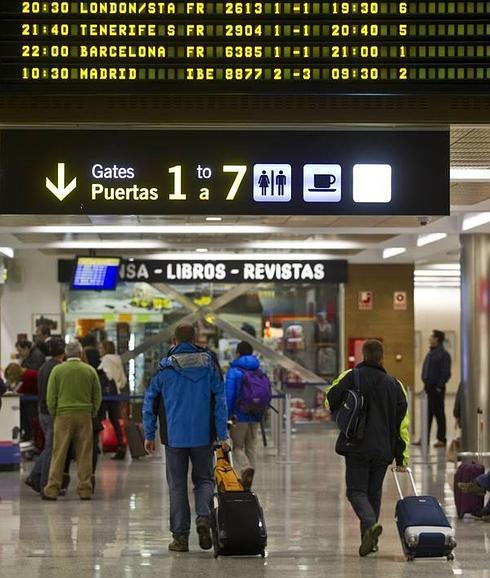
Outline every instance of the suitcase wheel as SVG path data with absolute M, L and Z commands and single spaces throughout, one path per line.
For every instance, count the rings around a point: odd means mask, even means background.
M 452 554 L 448 554 L 447 556 L 447 560 L 450 561 L 454 561 L 454 554 L 450 553 Z
M 266 551 L 262 550 L 261 554 L 260 554 L 262 558 L 265 558 L 266 553 L 264 552 Z
M 407 561 L 410 562 L 414 561 L 415 557 L 416 556 L 412 554 L 408 554 L 410 555 L 407 555 Z

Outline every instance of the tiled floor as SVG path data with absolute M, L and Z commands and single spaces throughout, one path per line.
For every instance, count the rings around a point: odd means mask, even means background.
M 433 578 L 456 575 L 483 578 L 490 578 L 490 525 L 474 519 L 456 520 L 450 484 L 454 468 L 446 465 L 443 451 L 433 455 L 436 462 L 427 467 L 414 466 L 418 484 L 423 491 L 438 496 L 456 528 L 458 544 L 455 561 L 433 560 L 407 563 L 402 555 L 393 520 L 395 494 L 393 481 L 387 476 L 382 518 L 385 530 L 380 543 L 380 553 L 361 560 L 357 553 L 359 538 L 358 524 L 344 497 L 343 462 L 333 451 L 335 431 L 317 430 L 297 434 L 293 442 L 293 465 L 279 464 L 273 455 L 263 456 L 257 476 L 256 490 L 264 507 L 269 535 L 267 558 L 215 559 L 211 553 L 200 551 L 193 534 L 190 554 L 170 554 L 167 550 L 169 535 L 167 528 L 167 495 L 162 460 L 119 463 L 101 459 L 95 500 L 81 503 L 73 491 L 57 502 L 44 502 L 22 483 L 18 473 L 0 473 L 0 578 L 67 578 L 151 576 L 178 578 L 196 577 L 215 578 L 237 576 L 241 578 L 303 578 L 347 576 L 367 578 L 378 576 L 410 578 L 423 575 Z

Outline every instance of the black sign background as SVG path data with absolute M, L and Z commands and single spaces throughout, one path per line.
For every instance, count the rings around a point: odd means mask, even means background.
M 129 131 L 104 131 L 8 130 L 1 133 L 0 150 L 0 213 L 7 214 L 93 214 L 155 215 L 178 214 L 206 215 L 210 214 L 237 215 L 445 215 L 449 214 L 449 135 L 448 131 L 295 131 Z M 352 173 L 354 165 L 359 163 L 392 165 L 392 197 L 389 203 L 355 203 L 353 199 Z M 303 166 L 307 164 L 339 164 L 342 168 L 342 194 L 340 202 L 304 202 L 303 197 Z M 254 177 L 253 165 L 288 163 L 292 168 L 292 196 L 290 202 L 256 202 L 253 197 Z M 91 199 L 91 188 L 95 182 L 108 188 L 157 187 L 159 198 L 155 201 L 116 200 Z M 56 184 L 58 163 L 66 164 L 66 185 L 77 177 L 77 188 L 60 202 L 46 187 L 46 177 Z M 93 165 L 134 169 L 135 178 L 95 178 L 92 174 Z M 223 173 L 223 165 L 240 165 L 248 168 L 234 200 L 225 200 L 237 173 Z M 175 174 L 169 173 L 169 168 L 182 166 L 182 192 L 187 195 L 186 200 L 169 200 L 169 196 L 175 189 Z M 198 179 L 198 166 L 211 169 L 212 177 Z M 209 200 L 200 200 L 201 188 L 209 189 Z
M 177 284 L 203 282 L 234 283 L 272 282 L 295 283 L 347 283 L 348 265 L 347 260 L 307 261 L 195 261 L 122 260 L 119 275 L 119 281 Z M 72 279 L 76 261 L 60 259 L 58 263 L 58 283 L 70 283 Z M 195 265 L 207 270 L 203 277 L 193 278 L 186 278 L 190 268 Z M 244 275 L 245 266 L 253 269 L 255 275 L 264 275 L 264 278 L 251 279 Z M 212 278 L 212 269 L 219 272 L 220 277 L 225 273 L 225 278 Z M 288 279 L 289 273 L 293 276 Z M 185 266 L 186 271 L 181 267 Z

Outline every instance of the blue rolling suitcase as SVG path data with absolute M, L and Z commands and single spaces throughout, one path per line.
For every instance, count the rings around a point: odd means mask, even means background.
M 453 529 L 450 524 L 437 499 L 431 496 L 418 496 L 412 472 L 408 467 L 407 469 L 414 492 L 413 496 L 404 497 L 396 474 L 397 470 L 393 466 L 392 471 L 400 498 L 396 506 L 395 517 L 404 553 L 409 562 L 416 558 L 439 557 L 445 557 L 449 560 L 454 560 L 453 550 L 456 546 Z

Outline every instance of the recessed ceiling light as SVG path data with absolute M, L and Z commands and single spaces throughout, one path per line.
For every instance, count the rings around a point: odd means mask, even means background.
M 0 254 L 1 254 L 7 257 L 12 258 L 14 257 L 14 249 L 13 249 L 9 247 L 0 247 Z
M 208 251 L 208 249 L 206 248 L 197 248 L 196 251 L 198 253 L 207 253 Z
M 490 212 L 483 212 L 464 217 L 462 227 L 463 231 L 466 231 L 488 223 L 490 222 Z
M 391 248 L 387 248 L 383 250 L 383 259 L 387 259 L 404 253 L 406 252 L 406 248 L 402 247 L 393 247 Z
M 417 246 L 420 247 L 424 246 L 431 243 L 436 242 L 443 239 L 447 237 L 447 233 L 431 233 L 433 234 L 420 235 L 417 240 Z
M 451 168 L 450 171 L 450 181 L 481 181 L 485 182 L 490 180 L 490 169 L 466 168 Z

